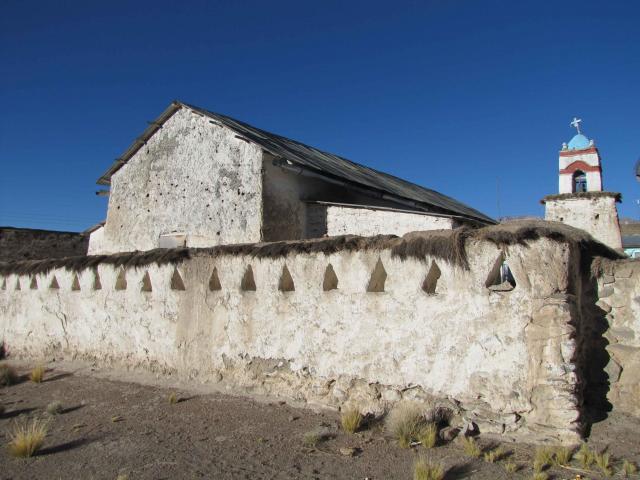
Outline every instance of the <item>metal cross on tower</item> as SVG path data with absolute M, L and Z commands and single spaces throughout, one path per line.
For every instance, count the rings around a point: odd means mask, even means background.
M 575 117 L 574 117 L 573 121 L 569 124 L 573 126 L 577 129 L 578 134 L 581 134 L 580 125 L 580 124 L 582 121 L 582 120 Z

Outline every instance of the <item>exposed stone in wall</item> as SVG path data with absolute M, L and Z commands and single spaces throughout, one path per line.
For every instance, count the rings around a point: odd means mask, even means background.
M 601 268 L 601 274 L 598 279 L 598 305 L 606 315 L 608 328 L 604 334 L 607 341 L 606 349 L 609 355 L 606 371 L 609 383 L 608 398 L 614 409 L 640 416 L 640 258 L 616 261 L 603 261 Z
M 545 205 L 545 220 L 561 222 L 586 231 L 596 239 L 614 249 L 621 249 L 622 245 L 616 202 L 618 194 L 603 192 L 590 192 L 586 194 L 547 196 L 543 201 Z
M 98 230 L 92 235 L 90 253 L 94 254 L 153 249 L 159 247 L 159 235 L 174 232 L 187 232 L 187 246 L 204 246 L 243 242 L 260 241 L 262 188 L 261 178 L 262 152 L 259 147 L 240 138 L 232 131 L 184 108 L 174 114 L 163 126 L 112 178 L 107 219 L 104 230 Z
M 580 264 L 567 244 L 546 239 L 500 248 L 488 241 L 469 239 L 466 244 L 468 268 L 452 265 L 439 258 L 394 258 L 388 248 L 331 253 L 306 253 L 270 258 L 197 252 L 183 263 L 124 268 L 103 263 L 79 272 L 75 289 L 75 272 L 60 268 L 36 275 L 37 289 L 29 289 L 30 275 L 7 275 L 6 290 L 0 290 L 0 337 L 10 355 L 90 358 L 102 364 L 116 363 L 215 382 L 231 391 L 275 395 L 331 407 L 351 404 L 378 415 L 402 398 L 437 399 L 453 406 L 462 416 L 476 422 L 482 431 L 527 436 L 528 440 L 576 441 L 581 399 L 576 385 L 581 381 L 573 359 L 576 353 L 575 324 L 581 322 L 570 282 Z M 518 285 L 509 292 L 494 292 L 484 285 L 497 257 L 504 254 Z M 422 289 L 436 261 L 438 270 L 435 292 Z M 384 286 L 367 292 L 373 274 L 384 269 Z M 184 289 L 172 288 L 178 274 Z M 253 288 L 246 288 L 249 270 Z M 49 289 L 54 277 L 59 288 Z

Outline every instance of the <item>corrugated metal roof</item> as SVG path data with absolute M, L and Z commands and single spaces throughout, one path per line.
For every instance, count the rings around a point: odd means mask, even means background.
M 312 170 L 327 176 L 343 180 L 356 185 L 416 202 L 426 210 L 434 209 L 443 213 L 449 213 L 485 223 L 497 223 L 493 219 L 474 209 L 450 197 L 393 176 L 356 163 L 344 158 L 260 129 L 227 116 L 181 102 L 174 102 L 161 115 L 129 148 L 97 182 L 108 186 L 110 178 L 153 134 L 172 115 L 183 106 L 214 120 L 233 130 L 240 135 L 257 144 L 274 156 L 283 158 L 292 163 Z

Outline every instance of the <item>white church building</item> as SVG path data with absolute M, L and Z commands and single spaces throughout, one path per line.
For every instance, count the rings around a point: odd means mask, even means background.
M 496 223 L 493 219 L 476 210 L 440 193 L 275 134 L 251 126 L 235 119 L 176 101 L 169 106 L 98 180 L 98 184 L 110 187 L 106 223 L 91 233 L 88 254 L 103 254 L 177 246 L 198 247 L 226 244 L 305 239 L 345 234 L 375 235 L 380 234 L 402 235 L 410 231 L 454 228 L 461 225 L 480 226 Z
M 568 143 L 564 143 L 559 154 L 559 194 L 545 196 L 541 201 L 545 206 L 545 219 L 560 222 L 585 230 L 598 240 L 612 248 L 618 250 L 622 249 L 622 243 L 616 203 L 621 201 L 620 194 L 603 190 L 601 157 L 593 139 L 589 139 L 581 132 L 580 119 L 575 118 L 571 124 L 577 129 L 577 133 Z

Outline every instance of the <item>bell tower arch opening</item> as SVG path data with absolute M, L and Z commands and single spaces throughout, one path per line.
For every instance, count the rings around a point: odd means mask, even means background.
M 572 176 L 572 193 L 588 192 L 587 183 L 587 177 L 586 173 L 580 170 L 576 170 Z

